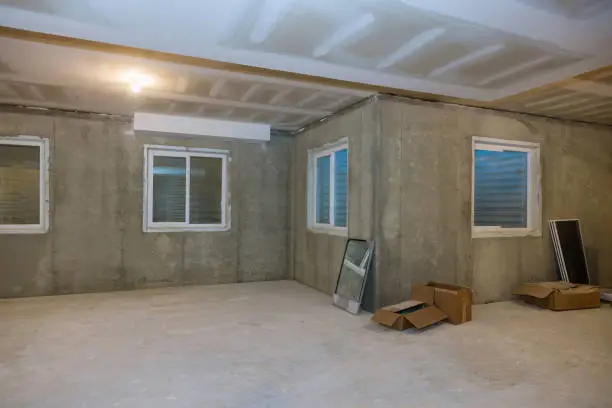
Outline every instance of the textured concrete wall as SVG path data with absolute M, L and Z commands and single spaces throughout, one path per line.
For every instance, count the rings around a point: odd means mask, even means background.
M 583 224 L 584 239 L 591 273 L 601 285 L 612 285 L 612 188 L 612 128 L 550 119 L 395 98 L 382 98 L 377 102 L 381 127 L 376 222 L 378 291 L 380 304 L 389 304 L 406 298 L 411 283 L 435 280 L 472 286 L 478 302 L 508 299 L 514 287 L 523 281 L 555 279 L 553 254 L 547 226 L 543 224 L 543 237 L 471 239 L 471 137 L 478 136 L 536 142 L 541 144 L 543 209 L 543 221 L 553 218 L 580 218 Z
M 162 137 L 149 134 L 134 134 L 130 123 L 106 120 L 0 113 L 0 137 L 26 134 L 49 138 L 51 142 L 51 212 L 50 233 L 38 235 L 0 235 L 0 297 L 24 296 L 113 290 L 168 285 L 224 283 L 288 278 L 289 203 L 292 139 L 276 137 L 269 143 L 230 142 L 207 138 Z M 142 180 L 144 144 L 160 144 L 227 149 L 231 151 L 230 179 L 232 229 L 226 232 L 142 233 Z
M 377 125 L 375 104 L 370 101 L 345 113 L 332 117 L 329 121 L 325 122 L 297 135 L 295 139 L 294 154 L 292 206 L 292 259 L 294 278 L 298 281 L 327 293 L 332 293 L 335 286 L 346 242 L 346 237 L 313 232 L 308 229 L 307 210 L 307 184 L 308 150 L 317 148 L 345 137 L 349 139 L 349 205 L 348 224 L 349 236 L 355 238 L 372 239 L 374 232 L 374 202 L 373 195 L 375 171 L 373 165 L 376 154 Z M 371 291 L 374 287 L 374 282 L 370 286 Z

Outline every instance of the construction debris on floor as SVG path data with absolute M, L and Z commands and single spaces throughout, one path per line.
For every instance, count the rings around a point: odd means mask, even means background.
M 412 284 L 412 294 L 411 299 L 397 304 L 384 307 L 378 310 L 372 317 L 373 321 L 396 330 L 404 330 L 412 327 L 422 329 L 440 322 L 445 321 L 457 325 L 471 320 L 472 292 L 469 288 L 453 285 L 431 282 L 426 285 Z
M 605 302 L 612 302 L 612 288 L 600 288 L 600 299 Z
M 595 286 L 569 283 L 561 281 L 559 282 L 549 282 L 527 283 L 523 284 L 512 293 L 518 295 L 521 299 L 528 303 L 552 310 L 558 311 L 595 308 L 600 308 L 600 289 Z
M 361 308 L 364 290 L 367 282 L 368 274 L 374 249 L 374 245 L 373 241 L 369 241 L 349 238 L 346 243 L 345 250 L 336 285 L 333 295 L 333 304 L 354 314 L 358 314 Z
M 582 236 L 580 221 L 576 219 L 568 220 L 549 220 L 549 227 L 554 250 L 558 273 L 561 281 L 585 284 L 591 284 Z

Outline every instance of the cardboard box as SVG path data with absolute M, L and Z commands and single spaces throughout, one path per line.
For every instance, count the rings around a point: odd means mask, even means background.
M 431 282 L 426 285 L 420 285 L 416 284 L 412 285 L 412 298 L 425 301 L 437 307 L 448 316 L 448 321 L 452 324 L 457 325 L 472 320 L 472 290 L 466 287 L 435 282 Z M 426 299 L 421 297 L 426 295 Z
M 393 305 L 384 307 L 376 311 L 372 318 L 372 320 L 382 325 L 398 330 L 404 330 L 413 327 L 421 329 L 439 322 L 447 318 L 447 315 L 437 308 L 419 300 L 409 300 Z
M 421 329 L 439 322 L 446 320 L 453 324 L 459 324 L 471 320 L 472 291 L 468 288 L 453 285 L 431 282 L 426 285 L 412 285 L 412 299 L 401 303 L 381 308 L 372 316 L 372 320 L 380 324 L 399 330 L 404 330 L 411 327 Z
M 612 302 L 612 288 L 600 288 L 600 297 L 601 301 L 608 302 Z
M 596 308 L 600 308 L 600 292 L 599 288 L 590 285 L 574 284 L 560 281 L 558 282 L 549 282 L 525 283 L 515 290 L 513 294 L 518 296 L 526 302 L 541 307 L 557 311 Z

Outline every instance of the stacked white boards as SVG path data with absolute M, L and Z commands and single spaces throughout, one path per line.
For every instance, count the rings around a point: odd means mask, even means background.
M 591 280 L 589 274 L 580 225 L 579 219 L 568 219 L 566 220 L 549 220 L 549 227 L 553 244 L 558 269 L 561 280 L 572 283 L 583 284 L 590 284 Z

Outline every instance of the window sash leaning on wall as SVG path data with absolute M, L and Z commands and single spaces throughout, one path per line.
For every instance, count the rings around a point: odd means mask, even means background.
M 229 187 L 228 164 L 231 160 L 229 151 L 225 150 L 158 145 L 144 145 L 143 196 L 143 232 L 173 232 L 196 231 L 228 231 L 231 227 L 231 209 Z M 221 200 L 221 223 L 215 224 L 190 224 L 190 192 L 191 188 L 190 175 L 190 163 L 192 157 L 218 158 L 222 161 Z M 174 157 L 185 158 L 186 164 L 185 170 L 186 174 L 185 190 L 185 222 L 153 222 L 154 187 L 153 182 L 154 157 Z
M 349 147 L 347 138 L 343 138 L 335 142 L 327 144 L 319 148 L 309 150 L 308 155 L 308 171 L 307 190 L 308 226 L 311 231 L 319 233 L 326 233 L 334 235 L 347 236 L 348 232 L 349 185 L 348 178 L 348 157 Z M 336 159 L 335 154 L 343 150 L 347 150 L 347 171 L 346 194 L 346 208 L 347 212 L 346 219 L 347 226 L 335 226 L 336 208 L 336 190 L 335 181 Z M 317 180 L 318 176 L 317 171 L 318 158 L 330 156 L 329 164 L 330 182 L 329 224 L 317 222 L 317 213 L 318 191 Z
M 537 143 L 489 138 L 475 136 L 472 140 L 472 197 L 471 214 L 472 238 L 511 237 L 542 236 L 541 186 L 540 145 Z M 510 151 L 523 152 L 528 155 L 527 164 L 527 228 L 511 228 L 496 226 L 476 226 L 474 217 L 475 207 L 475 180 L 476 164 L 475 160 L 476 150 L 503 151 Z
M 39 207 L 39 222 L 36 224 L 0 224 L 0 234 L 43 234 L 48 232 L 50 220 L 49 206 L 50 178 L 49 174 L 50 158 L 49 140 L 45 138 L 41 138 L 36 136 L 22 135 L 14 137 L 4 137 L 0 138 L 0 145 L 35 147 L 39 148 Z

